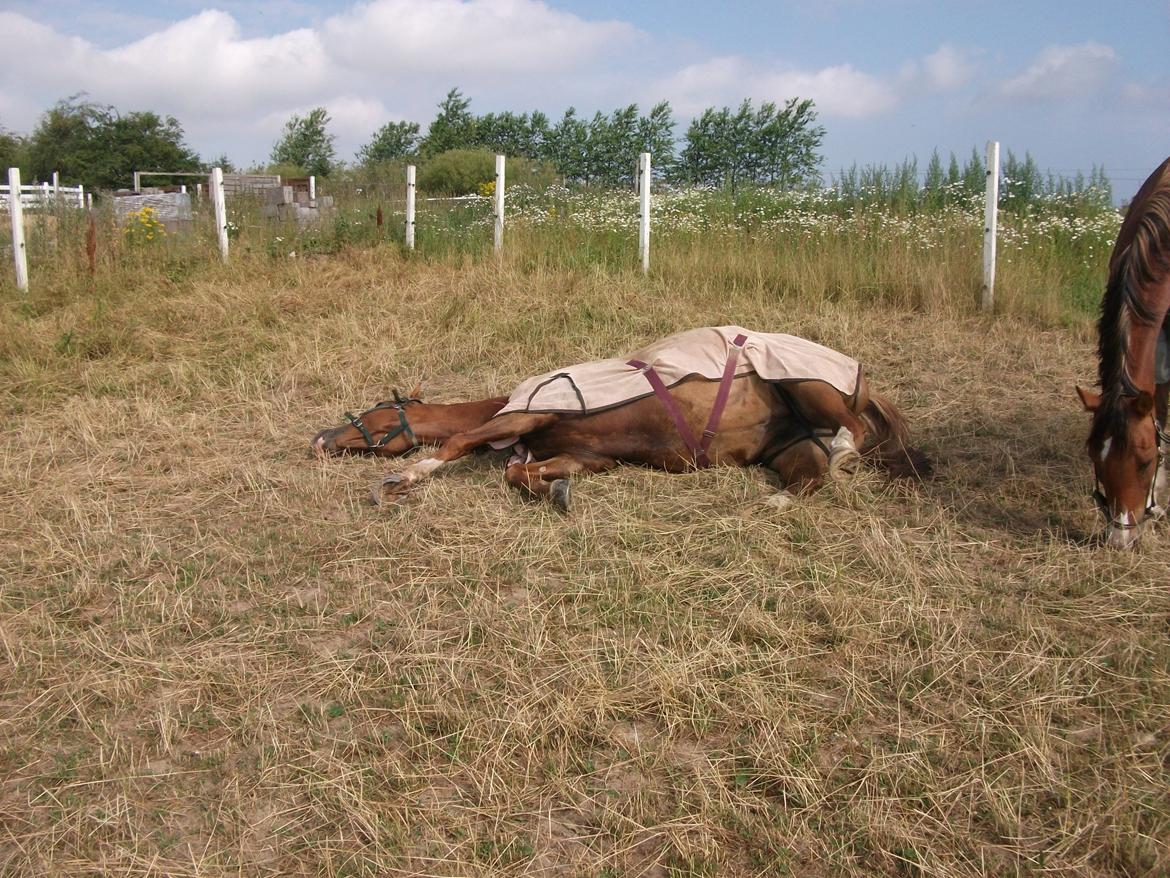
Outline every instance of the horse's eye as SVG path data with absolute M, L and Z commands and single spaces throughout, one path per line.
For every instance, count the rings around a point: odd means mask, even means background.
M 1151 460 L 1139 463 L 1139 472 L 1144 473 L 1148 472 L 1154 465 L 1156 461 L 1152 458 Z

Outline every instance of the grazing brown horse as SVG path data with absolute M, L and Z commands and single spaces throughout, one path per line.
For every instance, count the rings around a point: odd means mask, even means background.
M 1087 447 L 1098 485 L 1093 494 L 1107 522 L 1106 545 L 1121 549 L 1134 546 L 1147 519 L 1160 517 L 1170 494 L 1170 464 L 1165 456 L 1170 439 L 1164 431 L 1170 375 L 1156 375 L 1160 335 L 1165 346 L 1170 305 L 1170 158 L 1143 183 L 1125 215 L 1110 261 L 1109 275 L 1101 309 L 1098 343 L 1100 394 L 1076 387 L 1084 407 L 1093 414 Z
M 437 451 L 382 481 L 375 489 L 375 502 L 402 494 L 443 465 L 485 445 L 515 448 L 504 473 L 508 482 L 531 496 L 548 498 L 565 511 L 570 507 L 570 475 L 603 471 L 622 463 L 640 464 L 676 473 L 706 465 L 763 465 L 777 473 L 784 488 L 807 492 L 830 478 L 853 472 L 863 456 L 897 476 L 929 476 L 932 465 L 922 454 L 907 445 L 905 422 L 891 403 L 870 390 L 864 376 L 857 374 L 854 392 L 847 395 L 825 381 L 811 379 L 780 383 L 765 380 L 753 371 L 734 376 L 734 362 L 721 379 L 688 378 L 670 387 L 668 403 L 656 392 L 594 412 L 574 413 L 543 411 L 512 411 L 496 415 L 508 400 L 497 398 L 456 406 L 428 406 L 413 399 L 383 404 L 340 427 L 321 432 L 312 442 L 316 452 L 370 451 L 383 454 L 403 453 L 414 445 L 405 435 L 406 414 L 416 439 L 426 430 L 449 433 Z M 706 422 L 702 443 L 696 442 L 689 426 Z M 456 418 L 463 426 L 452 434 Z

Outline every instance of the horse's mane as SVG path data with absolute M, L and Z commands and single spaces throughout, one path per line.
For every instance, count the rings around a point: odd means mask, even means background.
M 1170 159 L 1166 159 L 1141 187 L 1126 214 L 1110 262 L 1110 270 L 1098 324 L 1098 348 L 1101 401 L 1092 425 L 1088 443 L 1096 448 L 1109 436 L 1119 445 L 1125 443 L 1127 436 L 1126 398 L 1139 394 L 1130 375 L 1128 359 L 1129 330 L 1134 320 L 1150 325 L 1159 317 L 1141 295 L 1149 286 L 1164 279 L 1170 270 Z

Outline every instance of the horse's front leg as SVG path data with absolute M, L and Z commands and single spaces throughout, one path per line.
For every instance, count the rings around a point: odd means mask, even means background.
M 865 438 L 866 428 L 864 421 L 857 415 L 840 392 L 830 385 L 819 381 L 806 381 L 786 388 L 789 397 L 805 420 L 813 427 L 836 430 L 829 446 L 828 474 L 831 479 L 855 473 L 861 464 L 860 448 Z M 868 392 L 862 377 L 855 404 L 861 409 L 868 403 Z
M 1158 517 L 1165 516 L 1170 500 L 1170 444 L 1159 441 L 1157 469 L 1154 478 L 1153 502 L 1156 509 L 1161 511 L 1154 514 Z M 1170 382 L 1156 385 L 1154 397 L 1155 401 L 1155 416 L 1164 433 L 1170 434 L 1170 428 L 1167 424 L 1167 403 L 1170 396 Z
M 372 492 L 372 500 L 379 505 L 386 497 L 404 494 L 416 483 L 430 476 L 441 466 L 464 456 L 477 448 L 487 444 L 518 438 L 528 433 L 549 425 L 561 416 L 554 414 L 533 414 L 516 412 L 493 418 L 483 425 L 472 430 L 453 435 L 442 444 L 432 456 L 417 460 L 398 473 L 387 476 L 376 484 Z

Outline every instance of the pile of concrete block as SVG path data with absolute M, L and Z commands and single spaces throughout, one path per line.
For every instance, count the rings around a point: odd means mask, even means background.
M 287 221 L 294 220 L 300 225 L 308 225 L 319 221 L 333 212 L 334 206 L 333 196 L 322 196 L 312 199 L 308 191 L 288 185 L 284 185 L 264 190 L 263 197 L 262 213 L 265 217 Z
M 120 225 L 125 225 L 129 214 L 137 212 L 146 207 L 152 208 L 154 217 L 162 223 L 169 235 L 189 232 L 193 227 L 193 220 L 190 194 L 178 192 L 165 192 L 159 188 L 144 188 L 141 192 L 135 193 L 129 190 L 117 190 L 113 202 L 116 216 Z

